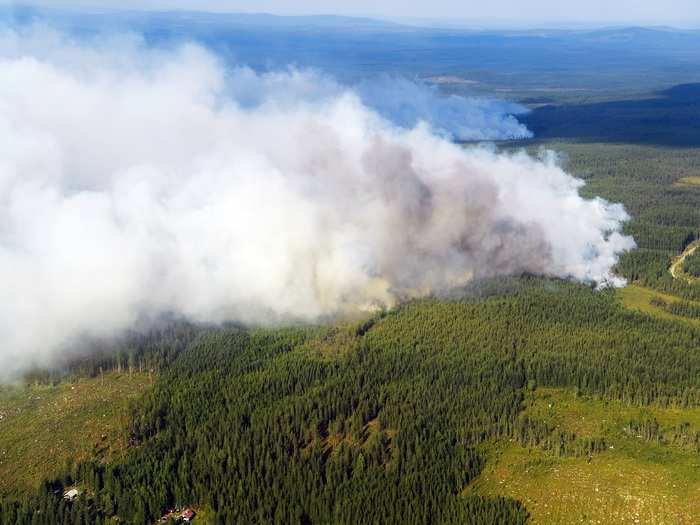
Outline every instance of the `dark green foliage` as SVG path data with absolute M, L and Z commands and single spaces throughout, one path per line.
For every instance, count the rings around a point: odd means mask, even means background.
M 654 95 L 648 95 L 636 100 L 622 100 L 562 105 L 542 105 L 522 118 L 537 137 L 543 138 L 572 139 L 583 141 L 621 143 L 636 143 L 686 147 L 700 145 L 700 130 L 696 124 L 700 115 L 700 84 L 687 84 L 674 87 Z
M 687 257 L 683 263 L 683 271 L 692 276 L 696 278 L 700 278 L 700 250 L 697 250 Z
M 670 313 L 677 316 L 693 319 L 700 319 L 700 308 L 697 304 L 686 301 L 678 301 L 669 303 L 658 297 L 653 297 L 650 301 L 651 305 L 661 308 Z
M 633 420 L 629 421 L 625 429 L 627 433 L 649 442 L 661 443 L 664 441 L 661 426 L 655 418 L 647 418 L 649 419 L 637 420 Z
M 667 435 L 665 440 L 677 446 L 695 451 L 696 453 L 700 453 L 700 432 L 691 430 L 689 423 L 685 422 L 674 427 Z
M 146 371 L 159 372 L 166 369 L 188 345 L 203 328 L 183 321 L 161 321 L 153 325 L 146 331 L 133 331 L 114 339 L 106 340 L 87 340 L 82 343 L 86 348 L 81 356 L 71 356 L 64 366 L 48 370 L 42 369 L 28 373 L 25 378 L 28 382 L 53 383 L 63 380 L 69 375 L 94 377 L 105 371 Z
M 639 220 L 628 223 L 625 228 L 625 233 L 634 237 L 635 241 L 639 249 L 663 251 L 675 253 L 680 252 L 697 237 L 697 228 L 677 226 L 668 226 L 661 224 L 656 224 Z
M 218 523 L 525 523 L 527 511 L 515 500 L 466 496 L 460 494 L 480 473 L 485 461 L 481 445 L 497 439 L 514 439 L 557 455 L 582 456 L 604 453 L 607 444 L 600 438 L 584 439 L 522 416 L 524 394 L 537 386 L 573 387 L 583 394 L 622 400 L 637 405 L 700 406 L 700 331 L 670 322 L 655 320 L 623 309 L 611 291 L 596 292 L 585 286 L 530 278 L 484 286 L 464 300 L 414 302 L 355 327 L 341 329 L 352 341 L 343 352 L 327 355 L 313 343 L 340 337 L 338 329 L 224 330 L 204 333 L 178 357 L 133 411 L 132 448 L 125 460 L 112 466 L 90 461 L 69 469 L 64 478 L 48 484 L 31 501 L 4 504 L 1 524 L 152 523 L 171 505 L 200 505 L 212 509 Z M 77 482 L 86 495 L 70 505 L 59 497 L 65 487 Z M 656 436 L 645 424 L 630 423 L 630 431 Z M 695 443 L 696 437 L 677 429 L 675 440 Z
M 663 428 L 657 420 L 653 417 L 639 420 L 630 420 L 624 430 L 630 435 L 639 439 L 658 444 L 671 445 L 695 452 L 696 453 L 700 452 L 700 431 L 691 430 L 690 424 L 686 422 L 679 424 L 669 428 Z
M 571 456 L 575 457 L 586 456 L 602 452 L 607 448 L 604 438 L 591 438 L 579 439 L 575 433 L 559 430 L 538 420 L 534 420 L 524 416 L 516 422 L 515 429 L 516 437 L 520 443 L 526 446 L 535 446 L 554 453 L 559 456 Z
M 679 301 L 666 305 L 665 308 L 669 313 L 680 316 L 693 319 L 700 319 L 700 307 L 696 304 L 685 301 Z

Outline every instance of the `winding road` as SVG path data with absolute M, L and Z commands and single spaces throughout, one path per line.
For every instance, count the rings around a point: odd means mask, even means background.
M 700 247 L 700 241 L 694 241 L 693 243 L 689 244 L 681 255 L 674 261 L 670 267 L 670 272 L 673 278 L 678 279 L 682 278 L 690 282 L 695 280 L 694 279 L 686 275 L 683 271 L 682 267 L 685 259 L 693 253 Z

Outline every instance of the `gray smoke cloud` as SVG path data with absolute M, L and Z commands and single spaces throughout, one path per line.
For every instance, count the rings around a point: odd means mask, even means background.
M 254 108 L 271 103 L 288 107 L 305 103 L 320 103 L 342 95 L 349 90 L 367 107 L 400 128 L 411 129 L 422 124 L 429 126 L 434 133 L 451 140 L 470 141 L 504 140 L 532 138 L 532 133 L 515 117 L 528 113 L 528 109 L 522 105 L 498 100 L 441 93 L 436 85 L 427 84 L 423 81 L 385 75 L 365 79 L 349 87 L 338 84 L 335 80 L 318 71 L 290 69 L 286 71 L 259 74 L 246 67 L 237 67 L 229 74 L 228 95 L 244 108 Z
M 620 234 L 620 224 L 628 218 L 622 206 L 578 196 L 582 182 L 566 174 L 551 157 L 540 161 L 522 153 L 504 156 L 486 148 L 461 148 L 434 132 L 427 121 L 404 129 L 369 108 L 361 95 L 328 82 L 318 82 L 319 74 L 293 70 L 260 75 L 246 68 L 226 69 L 207 51 L 191 45 L 168 51 L 149 49 L 130 36 L 96 44 L 73 42 L 46 29 L 24 34 L 8 31 L 0 35 L 0 248 L 0 284 L 5 300 L 0 303 L 0 369 L 6 378 L 36 364 L 49 365 L 82 337 L 110 337 L 140 320 L 168 312 L 196 321 L 293 322 L 394 304 L 400 299 L 448 290 L 477 278 L 528 272 L 587 281 L 617 281 L 610 271 L 619 253 L 633 247 L 632 239 Z
M 466 141 L 523 139 L 534 136 L 527 128 L 517 120 L 515 116 L 526 114 L 529 110 L 521 105 L 499 100 L 460 96 L 452 94 L 442 94 L 437 86 L 407 79 L 384 76 L 374 79 L 362 81 L 353 88 L 366 105 L 397 125 L 406 128 L 411 128 L 423 122 L 429 123 L 435 133 L 441 134 L 450 139 Z

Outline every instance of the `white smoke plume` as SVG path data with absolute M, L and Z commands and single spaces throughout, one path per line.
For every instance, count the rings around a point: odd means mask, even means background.
M 10 31 L 0 35 L 0 239 L 0 369 L 5 377 L 37 364 L 49 365 L 81 336 L 108 337 L 132 326 L 137 320 L 169 312 L 197 321 L 235 320 L 253 322 L 310 320 L 452 288 L 476 278 L 527 272 L 599 282 L 614 279 L 610 271 L 619 253 L 634 246 L 632 239 L 618 232 L 627 215 L 620 205 L 579 197 L 580 181 L 568 175 L 552 161 L 539 161 L 524 154 L 502 155 L 483 148 L 464 149 L 435 134 L 426 123 L 407 130 L 396 126 L 367 107 L 356 93 L 328 84 L 319 90 L 318 75 L 294 71 L 259 76 L 246 68 L 227 70 L 211 55 L 195 45 L 168 51 L 149 50 L 130 37 L 99 44 L 74 43 L 44 29 L 28 35 Z
M 368 109 L 373 110 L 396 126 L 410 130 L 421 124 L 428 124 L 434 133 L 451 140 L 472 141 L 507 140 L 532 138 L 532 133 L 515 118 L 529 111 L 526 107 L 505 101 L 474 97 L 466 97 L 440 93 L 437 86 L 401 77 L 381 76 L 366 79 L 348 88 L 317 71 L 309 70 L 302 71 L 291 69 L 287 71 L 259 74 L 245 67 L 238 67 L 229 76 L 228 95 L 244 108 L 254 108 L 271 101 L 288 106 L 304 103 L 318 103 L 327 99 L 342 96 L 349 88 Z

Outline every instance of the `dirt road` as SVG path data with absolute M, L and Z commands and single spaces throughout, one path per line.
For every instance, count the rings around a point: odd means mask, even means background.
M 700 241 L 694 241 L 693 243 L 689 244 L 681 255 L 675 259 L 670 268 L 670 272 L 673 277 L 677 279 L 682 278 L 688 281 L 695 280 L 684 273 L 682 267 L 685 259 L 693 253 L 700 247 Z

